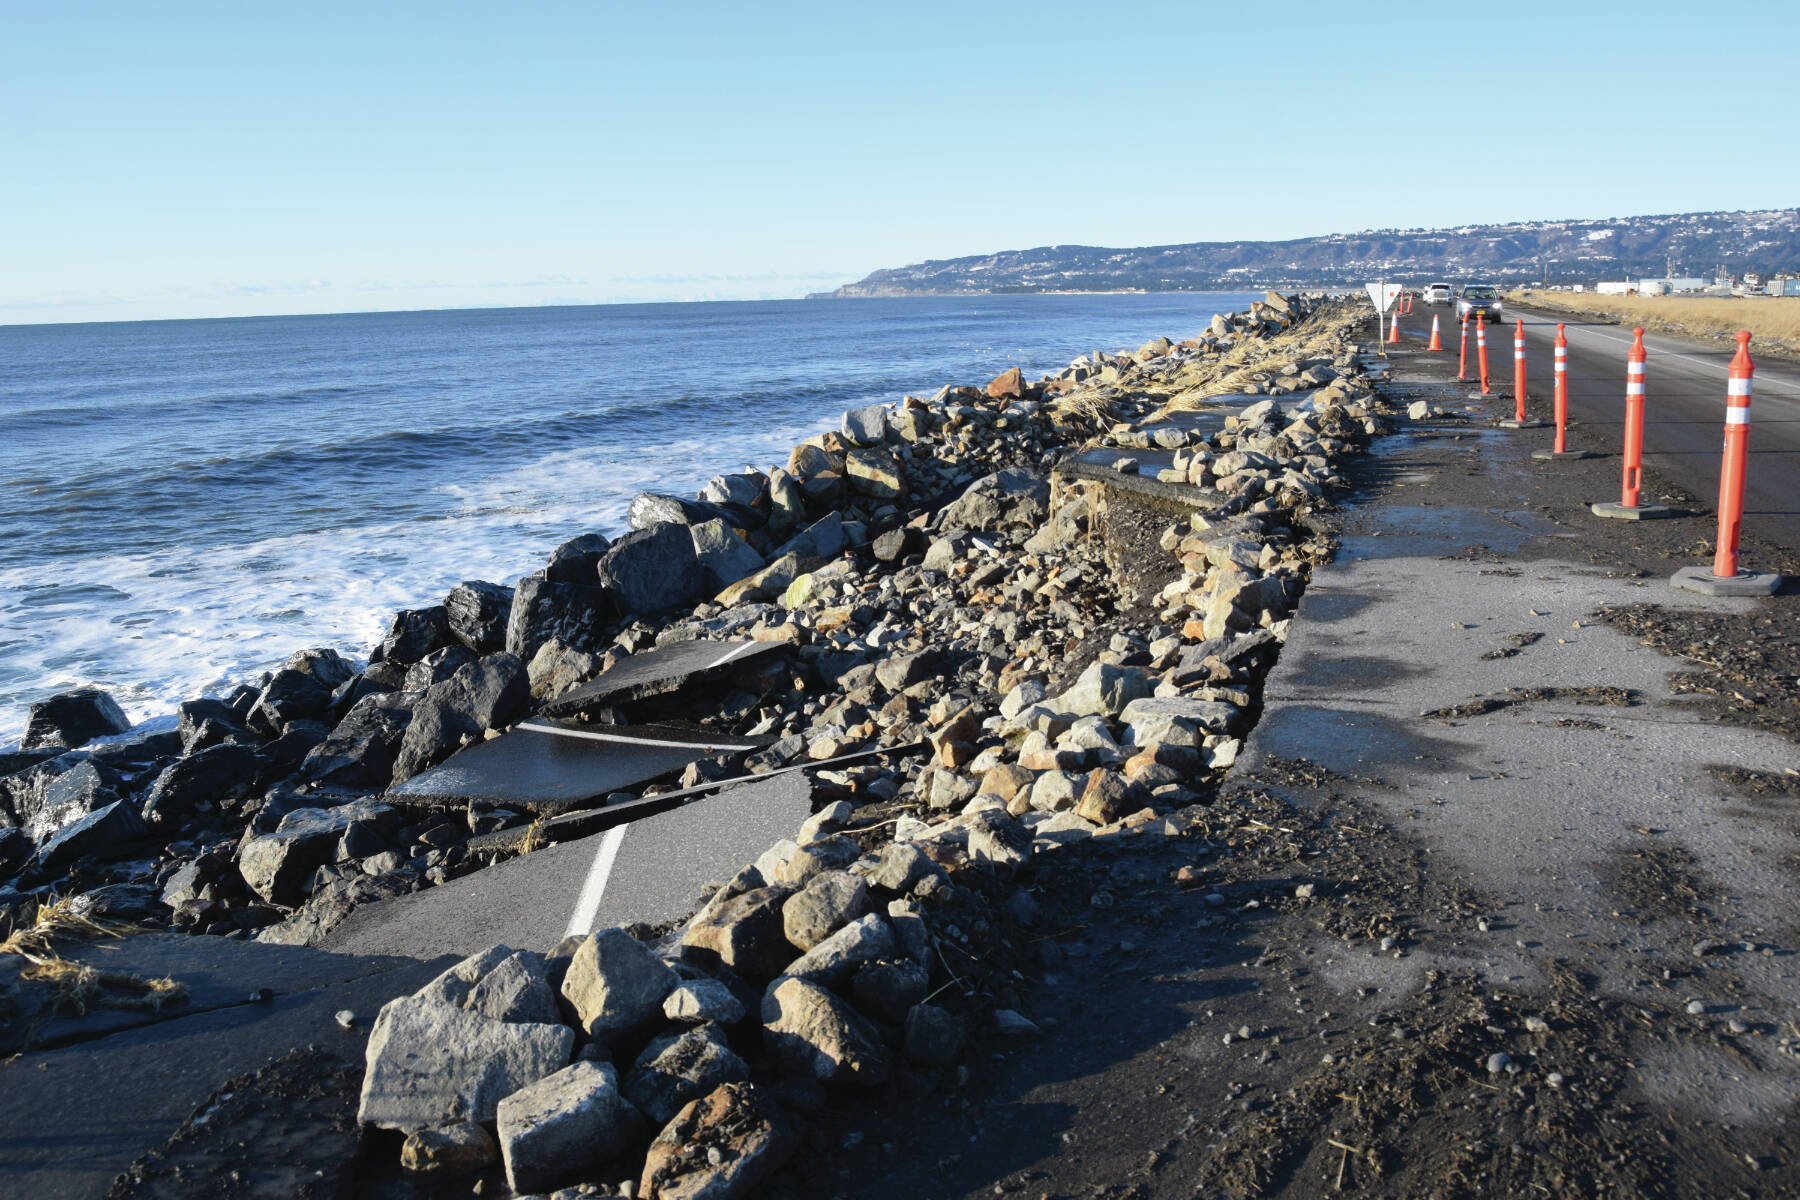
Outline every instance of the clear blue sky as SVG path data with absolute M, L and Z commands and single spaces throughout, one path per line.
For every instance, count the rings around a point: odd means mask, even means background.
M 1800 204 L 1800 160 L 1792 152 L 1797 76 L 1784 62 L 1800 32 L 1800 5 L 1789 3 L 1278 3 L 1099 4 L 1025 3 L 374 3 L 0 1 L 0 323 L 630 300 L 781 297 L 829 288 L 883 266 L 1050 243 L 1122 245 L 1293 236 L 1377 228 Z

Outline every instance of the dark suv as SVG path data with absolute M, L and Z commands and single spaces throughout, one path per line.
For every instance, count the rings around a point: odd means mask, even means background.
M 1472 284 L 1463 287 L 1457 306 L 1458 317 L 1473 320 L 1478 316 L 1485 317 L 1487 324 L 1492 325 L 1500 322 L 1504 319 L 1503 304 L 1498 288 L 1493 285 Z

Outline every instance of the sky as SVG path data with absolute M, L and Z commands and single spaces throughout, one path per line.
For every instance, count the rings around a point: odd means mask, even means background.
M 1591 0 L 1557 6 L 1372 3 L 860 3 L 460 3 L 0 1 L 0 324 L 572 303 L 791 297 L 832 288 L 885 266 L 1049 244 L 1133 245 L 1294 237 L 1377 228 L 1791 206 L 1800 202 L 1800 157 L 1792 154 L 1793 71 L 1777 66 L 1800 32 L 1800 4 L 1743 0 L 1729 5 Z

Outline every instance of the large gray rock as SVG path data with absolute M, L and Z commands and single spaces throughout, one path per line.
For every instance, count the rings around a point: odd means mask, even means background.
M 1242 711 L 1227 703 L 1176 696 L 1163 698 L 1149 697 L 1135 699 L 1122 710 L 1119 717 L 1127 727 L 1130 742 L 1142 746 L 1158 744 L 1199 747 L 1207 734 L 1226 734 L 1236 725 Z
M 610 548 L 611 542 L 605 535 L 595 532 L 578 536 L 563 543 L 553 550 L 542 571 L 543 576 L 551 581 L 590 584 L 595 580 L 597 564 Z
M 868 886 L 863 880 L 845 872 L 833 871 L 815 877 L 785 903 L 782 910 L 784 932 L 789 942 L 801 951 L 809 951 L 846 924 L 874 911 L 874 901 Z
M 65 825 L 43 841 L 38 848 L 38 863 L 47 870 L 57 870 L 84 857 L 104 859 L 122 856 L 134 849 L 149 833 L 131 802 L 119 800 Z
M 407 996 L 384 1005 L 369 1037 L 358 1118 L 362 1124 L 408 1132 L 440 1127 L 460 1120 L 493 1121 L 502 1099 L 559 1070 L 570 1062 L 575 1032 L 562 1024 L 532 1024 L 498 1021 L 435 999 Z
M 763 506 L 767 487 L 767 478 L 758 472 L 724 474 L 713 477 L 698 493 L 699 502 L 717 505 L 732 510 L 755 511 Z
M 335 784 L 346 787 L 386 788 L 393 780 L 393 764 L 413 715 L 413 707 L 422 697 L 416 692 L 383 692 L 360 697 L 328 736 L 309 752 L 298 768 L 302 780 Z
M 770 986 L 760 1003 L 766 1042 L 790 1072 L 812 1076 L 825 1083 L 855 1082 L 873 1086 L 886 1081 L 892 1067 L 878 1030 L 849 1006 L 820 985 L 797 978 L 782 978 Z
M 576 950 L 565 975 L 560 992 L 575 1010 L 580 1025 L 590 1038 L 608 1046 L 640 1032 L 660 1018 L 665 998 L 681 983 L 675 972 L 649 949 L 621 929 L 611 928 L 590 935 Z
M 591 680 L 604 669 L 604 659 L 600 655 L 568 646 L 555 637 L 542 645 L 526 668 L 531 697 L 538 700 L 553 698 Z
M 635 496 L 628 507 L 627 521 L 632 530 L 648 530 L 664 524 L 692 525 L 715 519 L 722 519 L 735 528 L 756 528 L 760 521 L 750 510 L 643 491 Z
M 528 663 L 546 641 L 555 638 L 577 649 L 596 650 L 603 644 L 605 627 L 617 611 L 609 591 L 598 585 L 553 581 L 534 575 L 520 579 L 510 604 L 504 651 Z
M 947 871 L 912 843 L 894 842 L 885 847 L 875 867 L 865 878 L 869 886 L 903 894 L 908 893 L 926 878 L 934 876 L 947 879 Z
M 722 1025 L 734 1025 L 746 1015 L 744 1005 L 724 982 L 710 978 L 700 978 L 686 981 L 669 994 L 664 1001 L 663 1012 L 666 1019 L 687 1023 L 717 1022 Z
M 497 1112 L 498 1139 L 509 1187 L 519 1194 L 549 1189 L 560 1180 L 592 1168 L 633 1149 L 646 1131 L 643 1117 L 620 1092 L 617 1070 L 612 1064 L 581 1061 L 538 1080 L 499 1101 Z
M 856 446 L 871 446 L 880 444 L 884 440 L 887 429 L 887 405 L 872 405 L 846 411 L 843 415 L 841 429 L 844 437 Z
M 769 555 L 770 562 L 792 553 L 802 560 L 835 558 L 845 547 L 845 533 L 841 515 L 832 510 Z
M 505 649 L 508 621 L 513 601 L 513 589 L 493 582 L 474 580 L 461 583 L 451 590 L 444 602 L 448 630 L 455 639 L 475 654 L 484 655 Z
M 1073 716 L 1099 715 L 1116 716 L 1134 701 L 1152 696 L 1156 686 L 1156 679 L 1144 669 L 1097 662 L 1089 666 L 1071 687 L 1060 696 L 1047 702 L 1053 710 Z
M 872 913 L 849 923 L 817 944 L 786 967 L 784 973 L 789 976 L 834 986 L 843 982 L 859 965 L 894 955 L 897 951 L 892 929 L 881 914 Z
M 742 1200 L 793 1154 L 801 1139 L 779 1106 L 749 1083 L 731 1083 L 686 1107 L 662 1129 L 650 1146 L 636 1194 L 646 1200 Z
M 177 829 L 199 812 L 218 808 L 223 802 L 241 799 L 255 791 L 264 765 L 262 757 L 250 746 L 226 743 L 213 746 L 181 758 L 163 770 L 156 778 L 142 807 L 142 819 L 150 828 L 161 832 Z
M 599 583 L 608 589 L 622 613 L 637 615 L 657 614 L 692 603 L 701 594 L 706 582 L 695 556 L 695 544 L 685 525 L 667 524 L 629 533 L 617 541 L 597 565 Z
M 697 564 L 705 578 L 707 594 L 716 594 L 728 585 L 756 572 L 765 565 L 763 558 L 740 537 L 723 520 L 715 519 L 689 527 Z
M 130 722 L 110 694 L 98 688 L 79 688 L 59 693 L 29 706 L 27 721 L 21 740 L 21 749 L 74 749 L 98 737 L 125 733 L 130 727 Z
M 689 1102 L 701 1098 L 722 1084 L 745 1080 L 750 1076 L 746 1063 L 731 1049 L 723 1033 L 714 1025 L 704 1025 L 652 1040 L 639 1055 L 625 1081 L 624 1094 L 640 1110 L 659 1125 L 668 1122 Z
M 249 712 L 247 723 L 253 731 L 269 737 L 277 736 L 288 723 L 295 720 L 316 718 L 324 714 L 329 705 L 336 687 L 319 674 L 291 667 L 276 671 L 263 688 Z
M 543 957 L 535 953 L 522 951 L 509 956 L 479 978 L 462 1004 L 465 1008 L 495 1020 L 533 1024 L 553 1024 L 561 1020 L 555 993 L 547 981 Z
M 1003 470 L 972 483 L 964 494 L 945 508 L 940 515 L 940 527 L 992 530 L 1004 528 L 1036 528 L 1048 516 L 1050 491 L 1047 481 L 1019 471 Z
M 529 679 L 523 662 L 504 651 L 463 666 L 449 679 L 429 687 L 416 707 L 395 759 L 393 777 L 400 782 L 441 760 L 467 739 L 475 739 L 488 729 L 506 725 L 530 703 Z
M 898 1026 L 903 1022 L 911 1008 L 924 1000 L 930 992 L 930 975 L 925 967 L 907 957 L 868 963 L 858 969 L 852 978 L 851 991 L 855 1006 L 861 1012 L 891 1026 Z
M 249 839 L 239 850 L 238 869 L 246 884 L 267 902 L 289 906 L 298 904 L 315 871 L 334 858 L 339 839 L 354 822 L 371 821 L 381 826 L 393 822 L 395 814 L 389 807 L 365 800 L 331 809 L 308 808 L 294 810 L 283 816 L 275 832 Z
M 968 828 L 968 855 L 971 861 L 987 863 L 1008 874 L 1029 862 L 1032 854 L 1032 834 L 1028 828 L 1001 809 L 985 809 L 970 817 Z

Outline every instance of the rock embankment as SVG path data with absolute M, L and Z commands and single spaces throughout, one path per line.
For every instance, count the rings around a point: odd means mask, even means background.
M 1337 481 L 1336 464 L 1381 429 L 1382 416 L 1356 366 L 1352 308 L 1276 296 L 1184 343 L 1158 339 L 1131 355 L 1086 355 L 1052 378 L 1028 382 L 1016 368 L 986 384 L 846 413 L 839 429 L 797 445 L 784 466 L 717 477 L 695 498 L 638 496 L 626 535 L 577 537 L 514 588 L 472 580 L 432 607 L 400 613 L 364 668 L 326 650 L 301 651 L 257 687 L 181 705 L 178 730 L 90 745 L 122 724 L 101 696 L 66 695 L 33 710 L 32 734 L 0 780 L 0 922 L 25 926 L 56 897 L 73 897 L 83 914 L 236 937 L 313 940 L 354 906 L 445 881 L 513 852 L 483 836 L 529 824 L 532 814 L 471 802 L 465 812 L 412 804 L 388 790 L 651 647 L 689 639 L 777 642 L 786 654 L 720 681 L 692 720 L 770 740 L 748 759 L 691 765 L 682 783 L 832 758 L 863 747 L 925 745 L 905 760 L 816 770 L 819 810 L 803 829 L 711 892 L 692 919 L 672 932 L 608 930 L 540 954 L 497 946 L 384 1010 L 371 1039 L 362 1119 L 405 1134 L 404 1162 L 441 1175 L 499 1161 L 518 1190 L 632 1176 L 641 1195 L 737 1195 L 784 1158 L 834 1086 L 949 1086 L 968 1038 L 1029 1035 L 1017 967 L 1035 861 L 1074 840 L 1175 834 L 1233 760 L 1311 564 L 1330 550 L 1303 522 Z M 1224 405 L 1202 405 L 1222 380 L 1241 394 Z

